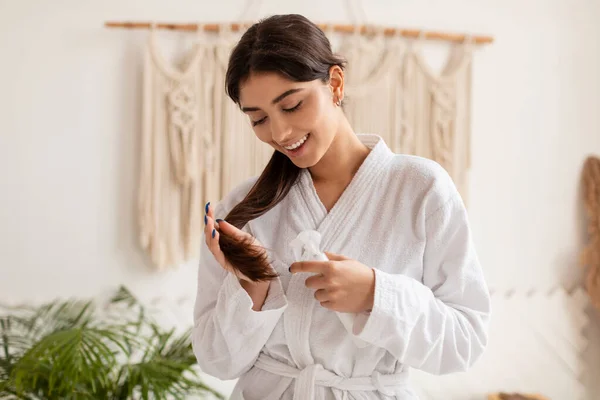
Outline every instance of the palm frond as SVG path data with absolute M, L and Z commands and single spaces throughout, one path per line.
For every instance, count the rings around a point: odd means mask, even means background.
M 27 349 L 32 343 L 29 334 L 29 320 L 18 315 L 9 315 L 7 316 L 0 317 L 0 359 L 8 359 L 16 353 L 20 353 Z
M 22 307 L 5 316 L 0 315 L 0 399 L 8 398 L 32 400 L 64 400 L 103 399 L 125 400 L 134 399 L 184 399 L 193 394 L 209 394 L 224 399 L 222 395 L 203 383 L 196 371 L 196 360 L 191 347 L 189 330 L 179 334 L 175 329 L 165 329 L 153 320 L 142 305 L 128 289 L 121 287 L 111 299 L 108 307 L 100 311 L 93 302 L 77 300 L 59 300 L 36 307 Z
M 175 335 L 175 330 L 162 331 L 157 324 L 150 322 L 148 324 L 151 331 L 145 349 L 138 362 L 133 362 L 123 366 L 118 374 L 119 389 L 115 399 L 125 399 L 137 392 L 143 400 L 147 393 L 152 393 L 153 398 L 160 399 L 172 398 L 183 399 L 188 395 L 195 393 L 200 394 L 210 393 L 219 398 L 224 398 L 223 395 L 204 384 L 193 369 L 196 364 L 196 360 L 191 347 L 189 330 L 179 335 Z
M 142 398 L 147 398 L 147 393 L 152 393 L 152 397 L 156 399 L 166 399 L 172 397 L 182 399 L 191 394 L 195 393 L 199 394 L 209 392 L 219 398 L 224 398 L 221 394 L 205 385 L 191 369 L 189 363 L 181 362 L 157 357 L 150 360 L 141 362 L 134 364 L 123 366 L 119 374 L 122 380 L 119 386 L 119 390 L 115 398 L 120 399 L 130 398 L 135 392 L 140 393 Z
M 65 300 L 61 301 L 56 301 L 44 304 L 36 308 L 26 307 L 22 307 L 18 309 L 10 316 L 13 324 L 18 323 L 20 331 L 25 336 L 35 341 L 51 333 L 71 328 L 84 326 L 92 321 L 94 310 L 94 304 L 90 301 Z
M 114 295 L 111 297 L 110 302 L 112 304 L 124 303 L 130 307 L 140 304 L 137 299 L 128 289 L 123 286 L 120 286 Z
M 80 385 L 88 386 L 94 391 L 99 387 L 105 387 L 109 385 L 107 378 L 116 364 L 115 352 L 113 344 L 118 346 L 119 332 L 112 332 L 101 329 L 79 327 L 55 332 L 45 337 L 24 354 L 14 368 L 15 385 L 18 390 L 23 390 L 27 387 L 36 387 L 38 380 L 48 381 L 48 393 L 62 393 Z
M 7 400 L 40 400 L 40 398 L 32 394 L 26 393 L 19 393 L 12 385 L 10 381 L 0 381 L 0 399 Z

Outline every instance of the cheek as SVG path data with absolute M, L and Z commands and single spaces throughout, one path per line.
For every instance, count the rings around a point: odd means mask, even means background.
M 314 102 L 308 110 L 307 108 L 304 118 L 301 118 L 306 126 L 304 127 L 311 131 L 315 130 L 317 131 L 329 127 L 332 121 L 332 116 L 329 109 L 325 103 L 321 100 Z
M 315 131 L 318 135 L 320 140 L 328 141 L 334 136 L 337 129 L 337 117 L 334 109 L 331 108 L 328 104 L 324 102 L 320 102 L 319 106 L 314 115 L 314 125 L 311 130 Z
M 263 124 L 256 127 L 252 127 L 255 134 L 259 140 L 265 143 L 271 143 L 272 139 L 270 131 L 268 128 L 267 124 Z

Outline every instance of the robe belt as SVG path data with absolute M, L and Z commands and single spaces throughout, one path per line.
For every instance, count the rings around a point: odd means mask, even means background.
M 398 374 L 383 375 L 376 371 L 371 376 L 363 377 L 354 377 L 348 378 L 340 376 L 324 368 L 319 364 L 315 364 L 309 365 L 301 370 L 281 362 L 261 353 L 254 366 L 262 370 L 281 376 L 295 379 L 294 394 L 293 400 L 315 400 L 315 385 L 333 388 L 342 391 L 343 395 L 342 399 L 347 399 L 347 391 L 377 391 L 384 395 L 391 396 L 399 389 L 406 387 L 408 376 L 406 372 Z

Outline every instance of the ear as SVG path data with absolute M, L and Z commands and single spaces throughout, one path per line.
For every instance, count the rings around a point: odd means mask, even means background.
M 333 102 L 335 103 L 337 100 L 342 101 L 344 97 L 344 72 L 340 66 L 336 65 L 330 67 L 329 72 L 330 79 L 329 80 L 329 87 L 332 92 L 333 96 Z

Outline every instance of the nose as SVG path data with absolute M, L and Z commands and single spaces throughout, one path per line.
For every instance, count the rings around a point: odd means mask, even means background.
M 279 117 L 272 117 L 270 126 L 272 138 L 274 142 L 279 143 L 284 143 L 292 137 L 292 128 L 290 124 L 285 121 L 285 118 Z

